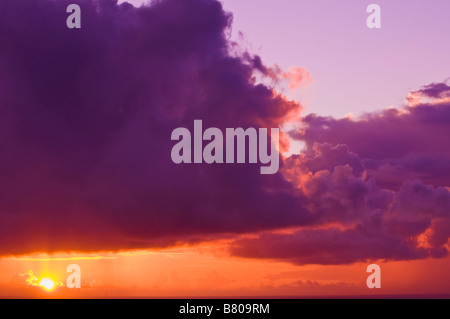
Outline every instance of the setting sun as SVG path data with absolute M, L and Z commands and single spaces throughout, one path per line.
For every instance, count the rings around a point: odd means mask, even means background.
M 39 285 L 40 286 L 44 288 L 44 289 L 50 291 L 51 289 L 52 291 L 55 286 L 55 284 L 51 279 L 47 278 L 44 278 L 40 280 Z

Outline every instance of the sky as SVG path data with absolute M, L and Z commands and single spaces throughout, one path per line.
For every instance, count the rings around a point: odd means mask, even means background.
M 449 295 L 450 177 L 450 86 L 448 1 L 377 1 L 381 9 L 381 30 L 366 27 L 368 1 L 165 0 L 141 6 L 144 1 L 80 0 L 82 28 L 69 30 L 66 25 L 68 0 L 0 0 L 0 247 L 0 296 L 23 297 L 295 296 Z M 262 175 L 257 164 L 175 164 L 171 159 L 174 128 L 194 129 L 194 120 L 202 119 L 204 128 L 281 128 L 279 152 L 280 168 L 274 175 Z M 366 267 L 374 262 L 381 266 L 382 289 L 368 289 Z M 81 267 L 81 289 L 67 287 L 67 267 L 73 263 Z M 46 290 L 42 278 L 55 286 Z
M 443 35 L 450 30 L 447 12 L 450 8 L 449 2 L 444 0 L 434 1 L 432 6 L 421 0 L 405 1 L 325 1 L 284 0 L 280 2 L 267 0 L 257 1 L 223 0 L 224 7 L 234 13 L 233 30 L 237 38 L 240 30 L 251 45 L 264 59 L 266 63 L 279 65 L 283 68 L 301 66 L 309 71 L 314 81 L 308 95 L 307 112 L 342 117 L 350 113 L 356 116 L 366 112 L 379 110 L 391 106 L 400 107 L 409 91 L 416 89 L 425 84 L 447 80 L 450 69 L 447 60 L 450 45 Z M 381 29 L 370 29 L 366 27 L 366 7 L 373 2 L 381 7 Z
M 285 92 L 294 99 L 302 99 L 305 112 L 342 117 L 351 114 L 359 116 L 366 112 L 377 111 L 390 106 L 399 107 L 404 103 L 405 96 L 411 91 L 419 88 L 426 83 L 443 81 L 448 78 L 450 67 L 447 61 L 450 45 L 443 34 L 450 31 L 447 12 L 450 8 L 449 2 L 445 0 L 435 0 L 431 6 L 424 0 L 400 1 L 356 1 L 349 0 L 337 1 L 283 0 L 282 2 L 266 0 L 222 0 L 224 9 L 233 12 L 232 38 L 262 57 L 267 65 L 278 65 L 284 69 L 299 67 L 306 68 L 314 81 L 300 92 Z M 372 3 L 376 3 L 381 6 L 382 28 L 375 30 L 366 28 L 366 7 Z M 128 0 L 137 6 L 147 2 L 143 0 Z

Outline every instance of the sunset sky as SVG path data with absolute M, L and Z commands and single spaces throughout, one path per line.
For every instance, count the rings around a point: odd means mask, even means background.
M 450 295 L 450 241 L 450 40 L 449 0 L 420 1 L 246 0 L 163 0 L 159 1 L 29 0 L 0 0 L 0 297 L 106 297 L 295 296 Z M 255 164 L 173 164 L 171 132 L 180 126 L 192 130 L 194 121 L 201 119 L 205 127 L 230 128 L 281 128 L 280 169 L 275 175 L 262 175 Z M 66 28 L 66 7 L 71 3 L 80 4 L 82 29 Z M 375 263 L 381 266 L 381 289 L 366 288 L 366 266 Z M 373 2 L 381 7 L 382 29 L 368 29 L 366 7 Z M 81 267 L 81 289 L 68 289 L 66 268 L 73 263 Z

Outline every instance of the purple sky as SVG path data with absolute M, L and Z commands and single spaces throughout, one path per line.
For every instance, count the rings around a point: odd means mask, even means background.
M 381 0 L 360 1 L 344 0 L 340 1 L 328 0 L 285 0 L 281 1 L 265 0 L 222 0 L 225 9 L 233 13 L 233 39 L 239 39 L 238 32 L 242 31 L 246 43 L 254 53 L 259 54 L 266 65 L 277 64 L 284 69 L 296 66 L 307 68 L 315 82 L 305 91 L 304 97 L 309 99 L 309 104 L 305 102 L 306 112 L 341 117 L 351 112 L 356 116 L 364 112 L 383 109 L 390 106 L 400 107 L 409 91 L 419 89 L 423 84 L 444 81 L 450 73 L 448 58 L 450 54 L 450 42 L 447 37 L 450 32 L 450 0 L 433 0 L 432 5 L 426 0 L 399 0 L 395 1 Z M 366 27 L 366 7 L 372 3 L 380 5 L 382 12 L 382 30 L 371 30 Z M 139 0 L 127 0 L 136 5 L 147 1 Z M 296 95 L 288 95 L 293 98 L 300 98 Z

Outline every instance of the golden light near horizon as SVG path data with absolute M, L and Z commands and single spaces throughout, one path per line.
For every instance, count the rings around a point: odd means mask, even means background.
M 48 291 L 50 291 L 54 289 L 55 288 L 55 284 L 54 281 L 49 278 L 42 278 L 39 283 L 39 287 L 40 286 L 44 289 Z
M 56 279 L 57 277 L 56 275 L 48 272 L 46 272 L 40 275 L 35 275 L 33 271 L 31 270 L 26 273 L 28 277 L 25 281 L 27 286 L 30 287 L 38 287 L 44 290 L 49 292 L 52 291 L 58 287 L 61 287 L 65 285 L 60 281 Z

